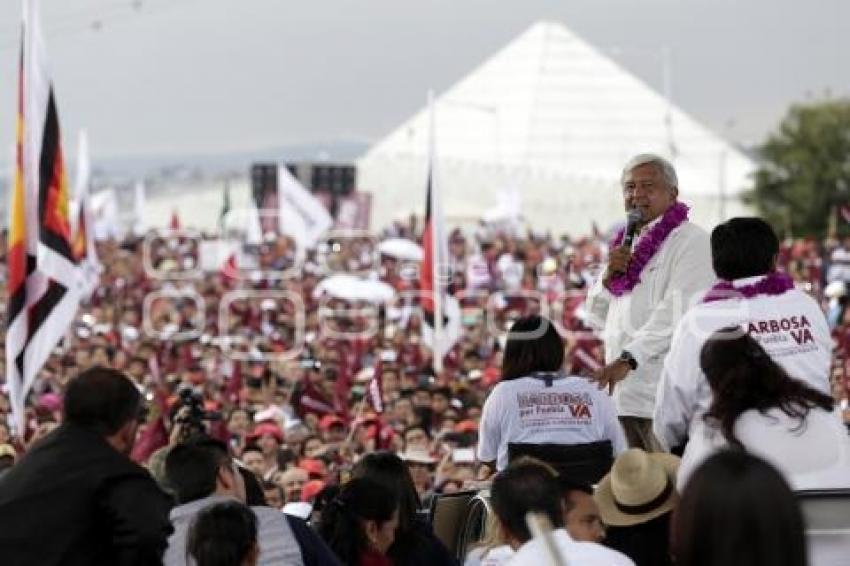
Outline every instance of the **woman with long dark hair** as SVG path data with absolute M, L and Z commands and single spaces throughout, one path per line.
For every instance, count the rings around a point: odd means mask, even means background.
M 711 456 L 695 471 L 682 496 L 675 512 L 671 539 L 676 566 L 807 566 L 807 551 L 803 518 L 796 499 L 788 484 L 779 472 L 763 460 L 741 451 L 724 450 Z
M 352 470 L 352 478 L 367 478 L 378 482 L 392 490 L 399 501 L 399 517 L 395 540 L 389 551 L 389 555 L 394 564 L 409 566 L 428 566 L 435 564 L 450 566 L 457 563 L 447 549 L 434 534 L 430 524 L 420 513 L 421 504 L 414 484 L 407 466 L 397 455 L 390 452 L 382 451 L 365 455 Z
M 725 447 L 747 450 L 763 458 L 778 468 L 795 489 L 808 489 L 847 486 L 850 481 L 850 442 L 831 397 L 792 377 L 766 353 L 758 341 L 738 327 L 720 329 L 705 343 L 701 351 L 700 363 L 712 393 L 712 401 L 701 422 L 697 422 L 684 454 L 678 477 L 680 492 L 696 467 L 711 454 Z
M 393 562 L 386 554 L 394 541 L 399 515 L 398 499 L 392 489 L 369 478 L 358 478 L 350 481 L 343 486 L 338 494 L 323 510 L 318 532 L 345 566 L 392 566 Z

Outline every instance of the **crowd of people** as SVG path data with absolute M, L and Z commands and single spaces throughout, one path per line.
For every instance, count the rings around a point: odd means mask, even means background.
M 24 494 L 49 484 L 34 504 L 59 505 L 70 515 L 106 483 L 115 487 L 97 495 L 125 554 L 112 558 L 106 546 L 74 547 L 74 530 L 48 550 L 28 536 L 36 526 L 0 520 L 0 547 L 17 543 L 47 564 L 72 563 L 61 551 L 91 557 L 76 563 L 142 564 L 164 553 L 166 564 L 454 564 L 457 560 L 429 528 L 427 513 L 435 497 L 488 486 L 494 515 L 486 542 L 468 557 L 469 564 L 533 564 L 548 552 L 525 523 L 528 511 L 538 512 L 554 530 L 550 543 L 584 564 L 665 564 L 677 556 L 682 564 L 711 564 L 700 549 L 703 518 L 671 514 L 675 503 L 706 516 L 715 482 L 722 474 L 751 473 L 770 485 L 741 493 L 744 501 L 769 492 L 780 507 L 793 489 L 821 486 L 837 451 L 842 465 L 850 461 L 845 427 L 831 416 L 848 413 L 850 241 L 777 240 L 765 223 L 730 221 L 709 235 L 679 218 L 678 185 L 663 161 L 644 155 L 624 169 L 625 206 L 643 210 L 633 249 L 624 244 L 630 226 L 612 238 L 599 232 L 580 238 L 521 228 L 515 222 L 487 223 L 449 234 L 450 277 L 446 289 L 460 305 L 457 341 L 436 365 L 419 299 L 419 263 L 403 254 L 379 250 L 378 242 L 399 238 L 421 243 L 422 229 L 415 218 L 395 223 L 374 237 L 333 236 L 312 249 L 298 250 L 293 238 L 272 234 L 242 251 L 246 262 L 228 261 L 220 270 L 200 273 L 202 241 L 185 234 L 98 242 L 99 284 L 40 373 L 26 403 L 25 428 L 16 428 L 5 385 L 0 394 L 0 516 L 23 513 L 9 490 Z M 790 275 L 765 292 L 764 316 L 723 312 L 695 338 L 677 323 L 721 310 L 723 296 L 676 313 L 668 289 L 688 306 L 704 293 L 746 292 L 747 286 L 711 287 L 717 279 L 753 285 L 778 273 Z M 356 274 L 364 284 L 384 284 L 392 296 L 368 300 L 322 284 L 337 273 Z M 85 466 L 92 432 L 115 450 L 99 444 L 103 474 L 73 479 L 63 486 L 44 478 Z M 803 341 L 799 352 L 769 338 L 772 323 Z M 779 296 L 812 309 L 782 317 Z M 569 467 L 577 452 L 558 452 L 557 446 L 577 446 L 589 465 Z M 729 446 L 758 455 L 763 460 L 727 455 Z M 801 522 L 798 511 L 785 509 L 775 519 Z M 755 330 L 738 332 L 748 316 L 755 316 Z M 114 456 L 124 452 L 151 474 Z M 783 434 L 797 425 L 807 432 L 800 437 Z M 113 386 L 123 374 L 135 388 Z M 80 500 L 59 495 L 75 488 Z M 41 474 L 23 476 L 25 464 Z M 640 249 L 655 237 L 655 249 Z
M 599 343 L 576 315 L 583 291 L 604 251 L 599 239 L 557 240 L 545 234 L 517 234 L 501 228 L 482 228 L 474 235 L 452 232 L 449 248 L 457 271 L 449 289 L 462 305 L 462 331 L 456 344 L 446 357 L 442 374 L 434 376 L 432 352 L 423 339 L 422 318 L 416 301 L 418 264 L 378 253 L 374 245 L 357 238 L 335 240 L 308 252 L 297 277 L 277 279 L 279 257 L 291 250 L 291 238 L 273 237 L 253 250 L 257 269 L 223 270 L 189 278 L 200 261 L 198 241 L 179 237 L 97 242 L 102 270 L 98 287 L 81 308 L 73 327 L 41 371 L 27 403 L 27 430 L 15 432 L 6 390 L 0 396 L 0 444 L 10 444 L 19 454 L 59 423 L 62 394 L 70 378 L 82 368 L 101 364 L 127 372 L 145 393 L 150 410 L 135 457 L 142 463 L 181 428 L 177 414 L 189 399 L 200 401 L 201 410 L 219 418 L 207 422 L 214 435 L 232 444 L 235 454 L 284 491 L 284 503 L 300 501 L 301 494 L 290 486 L 306 473 L 309 481 L 335 479 L 363 453 L 378 448 L 392 448 L 428 470 L 428 479 L 419 478 L 420 491 L 457 488 L 472 475 L 470 462 L 452 461 L 451 448 L 473 448 L 484 395 L 500 377 L 504 335 L 513 320 L 544 308 L 556 313 L 582 355 L 573 357 L 573 372 L 593 370 L 601 355 Z M 392 286 L 397 297 L 381 306 L 314 292 L 324 279 L 355 264 L 357 269 Z M 382 237 L 420 238 L 415 219 L 389 227 Z M 378 408 L 367 388 L 377 375 L 382 386 Z M 283 474 L 294 466 L 293 480 L 283 484 Z M 304 325 L 296 331 L 299 316 Z M 267 277 L 252 276 L 261 270 Z

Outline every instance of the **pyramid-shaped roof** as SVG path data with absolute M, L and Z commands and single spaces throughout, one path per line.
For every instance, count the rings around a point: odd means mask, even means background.
M 653 89 L 560 23 L 540 22 L 531 27 L 436 99 L 436 120 L 438 158 L 444 180 L 451 189 L 457 189 L 454 170 L 464 170 L 467 184 L 472 170 L 490 170 L 488 184 L 498 181 L 498 170 L 506 177 L 505 185 L 517 186 L 532 209 L 537 209 L 534 199 L 547 199 L 552 189 L 541 191 L 534 178 L 550 178 L 546 185 L 576 191 L 583 187 L 616 186 L 623 164 L 636 153 L 653 152 L 671 158 L 678 171 L 683 199 L 715 199 L 713 215 L 718 216 L 720 194 L 735 195 L 746 187 L 755 164 L 735 147 L 671 104 Z M 403 189 L 387 168 L 420 169 L 428 148 L 428 109 L 423 109 L 371 148 L 360 162 L 360 187 L 376 192 L 376 206 L 381 209 L 381 192 Z M 614 194 L 613 213 L 620 217 L 622 208 Z M 452 215 L 452 196 L 445 196 L 447 214 Z M 416 178 L 409 170 L 403 177 Z M 381 219 L 381 210 L 376 210 L 376 219 Z

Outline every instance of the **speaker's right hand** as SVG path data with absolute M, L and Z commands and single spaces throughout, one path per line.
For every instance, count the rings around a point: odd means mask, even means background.
M 614 275 L 626 273 L 631 257 L 631 250 L 626 246 L 621 246 L 614 249 L 610 252 L 603 282 L 607 286 L 608 282 Z

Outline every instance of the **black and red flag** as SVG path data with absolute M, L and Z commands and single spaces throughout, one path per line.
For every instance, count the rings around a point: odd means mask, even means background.
M 432 348 L 435 374 L 442 373 L 443 359 L 460 336 L 460 308 L 456 300 L 446 294 L 445 290 L 447 281 L 450 277 L 448 256 L 448 248 L 436 171 L 435 124 L 433 96 L 429 93 L 429 111 L 430 123 L 429 158 L 426 189 L 426 204 L 422 239 L 423 257 L 420 269 L 420 302 L 423 314 L 423 341 Z
M 63 158 L 58 117 L 39 20 L 38 0 L 24 0 L 21 54 L 19 72 L 15 178 L 11 198 L 8 251 L 8 285 L 9 301 L 6 323 L 6 373 L 15 422 L 19 433 L 25 433 L 24 410 L 26 397 L 43 365 L 72 322 L 78 308 L 80 280 L 72 248 L 69 215 L 68 185 Z

